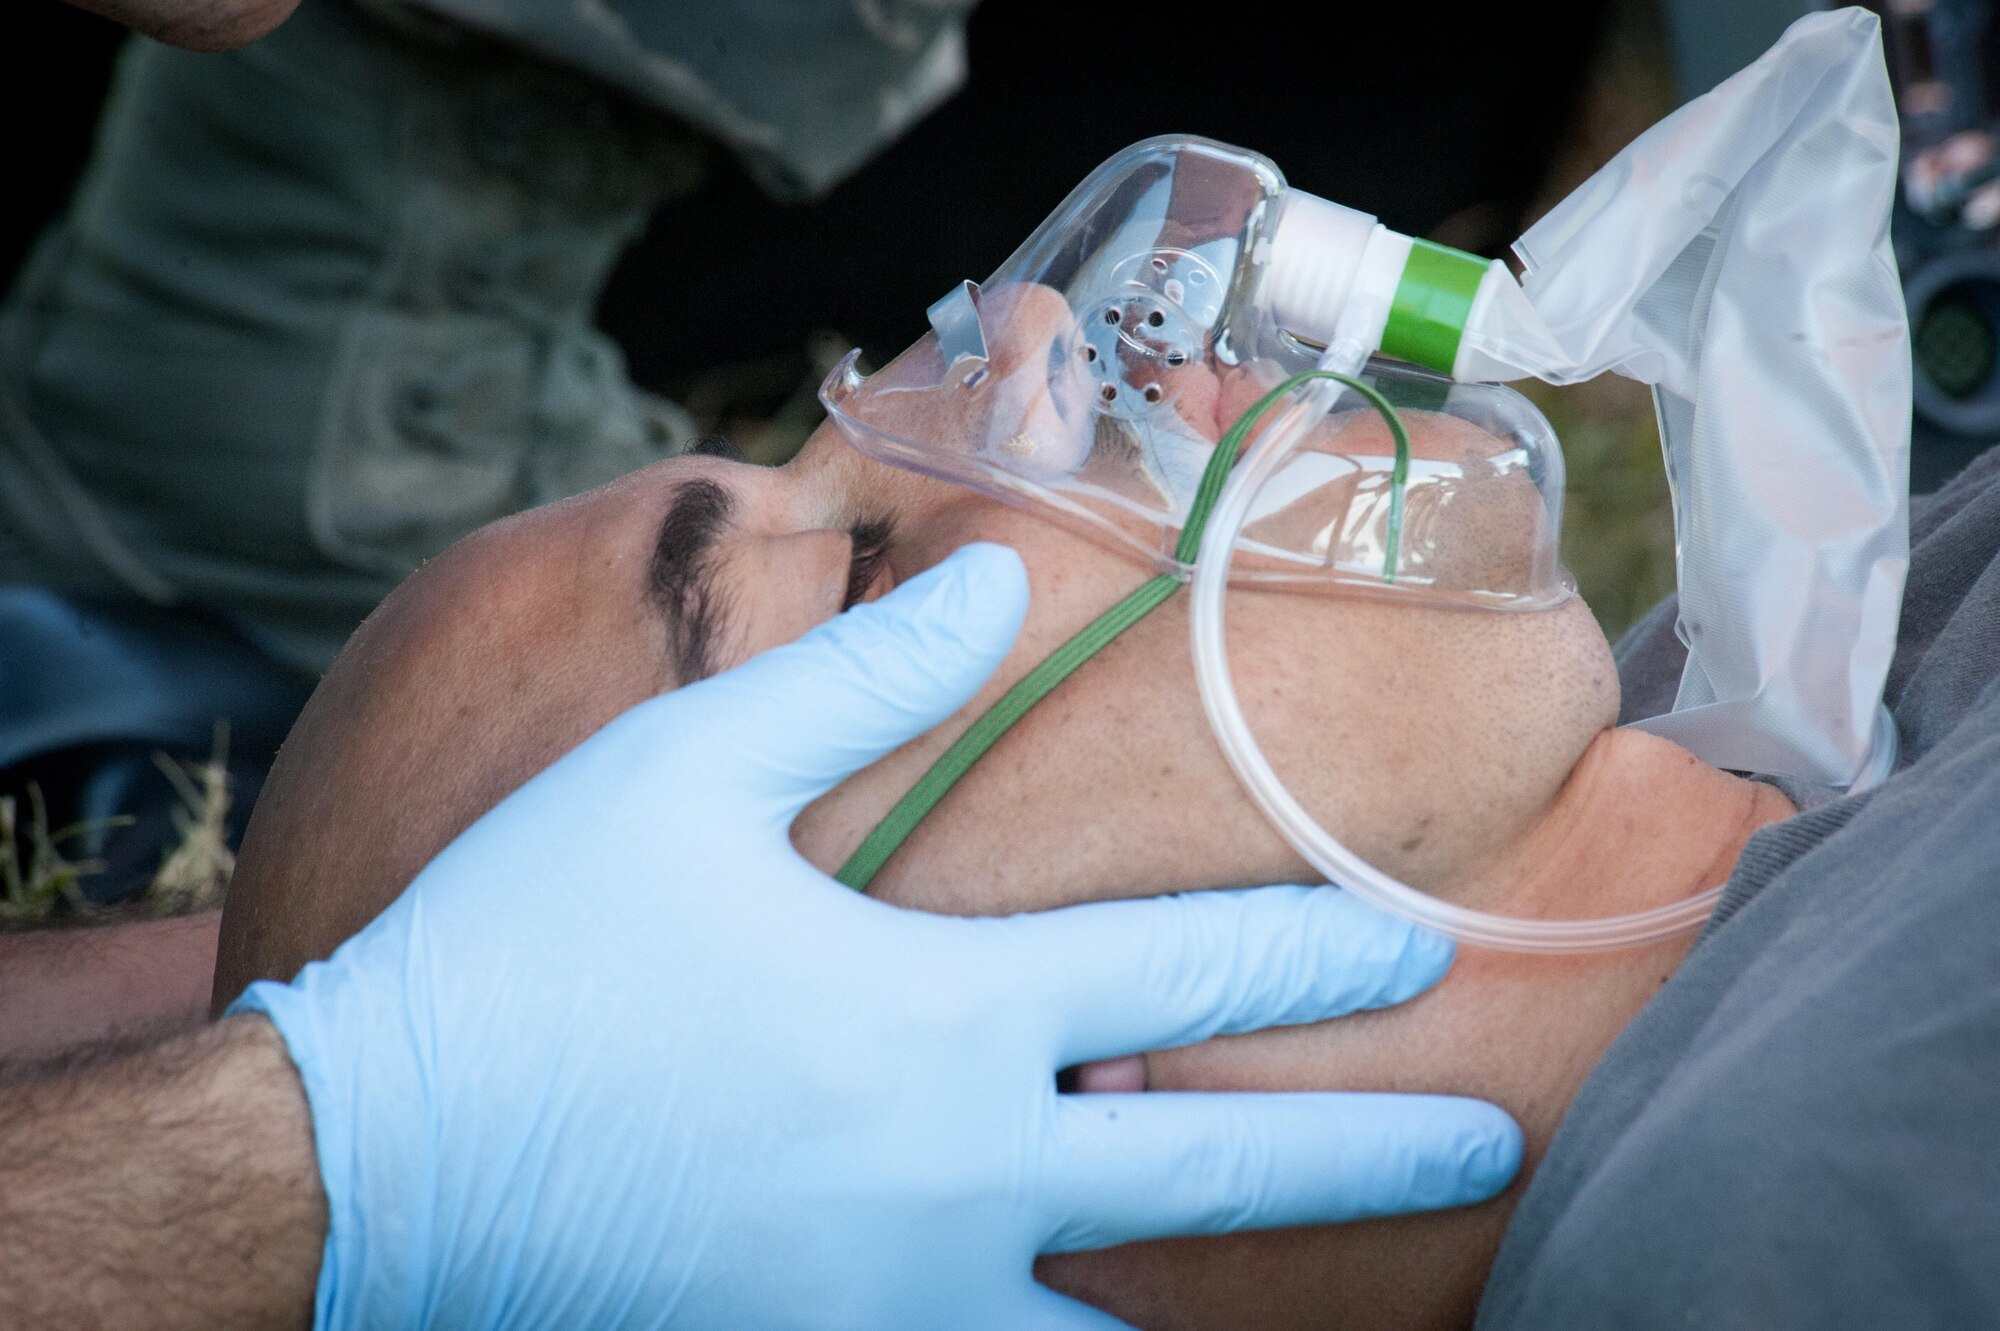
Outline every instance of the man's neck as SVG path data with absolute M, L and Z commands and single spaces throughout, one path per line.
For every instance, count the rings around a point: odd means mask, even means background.
M 1795 815 L 1796 809 L 1778 789 L 1712 768 L 1676 744 L 1641 731 L 1610 728 L 1597 735 L 1571 773 L 1550 811 L 1525 838 L 1466 878 L 1465 902 L 1518 915 L 1579 917 L 1628 913 L 1671 903 L 1726 882 L 1748 837 L 1764 825 Z

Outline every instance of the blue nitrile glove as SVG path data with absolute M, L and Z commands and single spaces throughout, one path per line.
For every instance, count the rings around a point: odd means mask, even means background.
M 1062 1066 L 1398 1002 L 1428 987 L 1449 967 L 1450 946 L 1328 888 L 1274 888 L 1100 904 L 1005 919 L 954 919 L 896 909 L 837 885 L 794 852 L 787 829 L 809 800 L 962 707 L 1008 651 L 1026 610 L 1027 580 L 1011 550 L 974 545 L 898 589 L 734 670 L 635 707 L 521 788 L 452 843 L 374 924 L 290 985 L 256 984 L 235 1007 L 268 1013 L 291 1050 L 310 1101 L 331 1223 L 317 1295 L 320 1327 L 804 1329 L 1107 1328 L 1117 1323 L 1032 1281 L 1033 1255 L 1174 1234 L 1305 1224 L 1479 1201 L 1504 1186 L 1518 1166 L 1519 1132 L 1500 1110 L 1475 1101 L 1410 1096 L 1185 1094 L 1059 1095 L 1053 1077 Z

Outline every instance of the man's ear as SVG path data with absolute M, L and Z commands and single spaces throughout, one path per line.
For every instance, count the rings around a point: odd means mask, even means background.
M 292 13 L 299 0 L 70 0 L 75 5 L 168 44 L 192 50 L 210 52 L 229 50 L 251 43 L 274 29 Z

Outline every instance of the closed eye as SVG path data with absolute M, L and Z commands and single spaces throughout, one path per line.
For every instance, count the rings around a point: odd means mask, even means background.
M 846 589 L 843 598 L 842 611 L 851 608 L 862 601 L 876 582 L 886 562 L 892 533 L 890 523 L 885 520 L 871 519 L 855 523 L 850 529 L 852 551 Z

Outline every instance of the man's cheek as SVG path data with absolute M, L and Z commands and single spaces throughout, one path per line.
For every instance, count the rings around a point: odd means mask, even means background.
M 1202 438 L 1215 441 L 1227 425 L 1217 419 L 1222 396 L 1221 385 L 1213 371 L 1204 365 L 1190 365 L 1168 373 L 1165 386 L 1173 396 L 1175 409 L 1186 423 Z
M 1277 380 L 1258 373 L 1249 365 L 1230 368 L 1219 380 L 1216 413 L 1218 432 L 1224 432 L 1249 410 L 1273 387 Z
M 746 540 L 746 548 L 732 560 L 721 617 L 729 635 L 726 651 L 718 652 L 713 664 L 716 670 L 726 669 L 764 651 L 795 640 L 839 613 L 847 589 L 852 547 L 846 532 L 816 530 Z
M 1181 418 L 1203 438 L 1217 442 L 1271 387 L 1246 367 L 1234 367 L 1219 373 L 1206 363 L 1196 363 L 1164 373 L 1162 383 L 1172 395 L 1175 408 Z
M 1171 1269 L 1172 1248 L 1157 1244 L 1133 1244 L 1110 1249 L 1041 1256 L 1033 1264 L 1036 1279 L 1054 1290 L 1108 1312 L 1135 1326 L 1179 1329 L 1188 1325 L 1181 1312 L 1171 1305 L 1178 1274 Z

